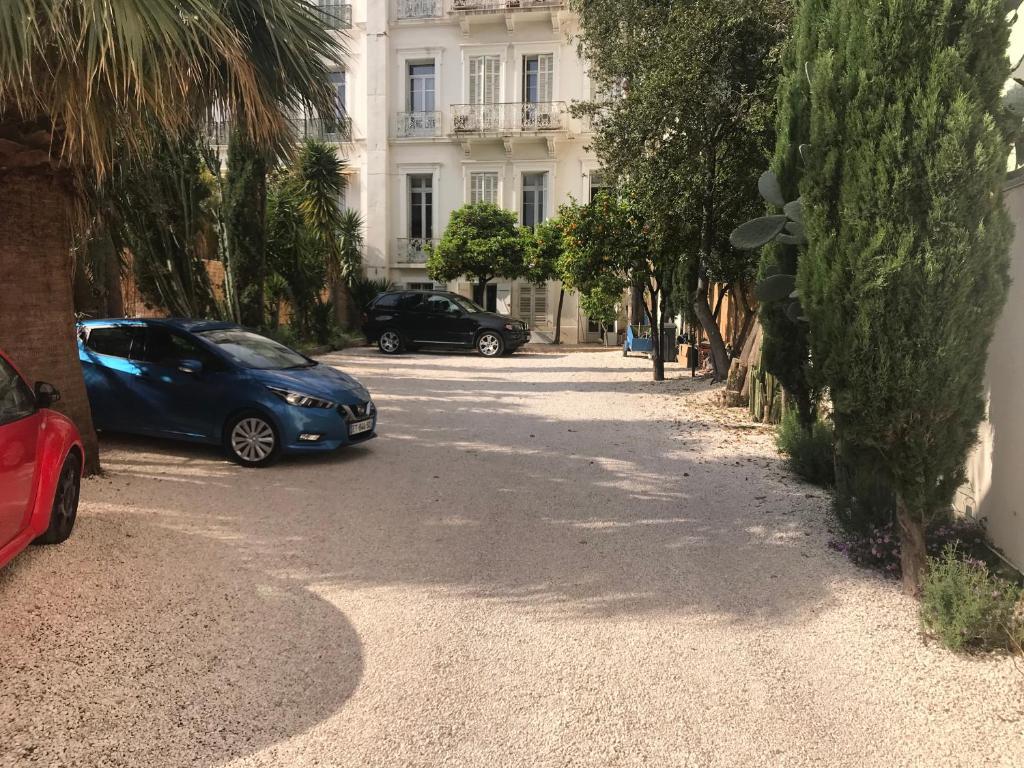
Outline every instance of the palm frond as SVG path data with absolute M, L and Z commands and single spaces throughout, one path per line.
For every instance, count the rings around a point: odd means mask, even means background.
M 45 139 L 53 161 L 105 175 L 119 150 L 137 150 L 150 134 L 151 124 L 170 137 L 180 135 L 215 110 L 234 116 L 257 144 L 275 148 L 287 145 L 288 118 L 302 103 L 326 116 L 337 111 L 327 73 L 345 55 L 340 42 L 317 19 L 306 0 L 16 0 L 0 1 L 0 139 L 17 131 L 17 141 Z

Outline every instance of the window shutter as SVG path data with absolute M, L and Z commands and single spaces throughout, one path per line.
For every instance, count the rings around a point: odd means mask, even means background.
M 553 55 L 550 54 L 538 56 L 538 101 L 542 103 L 550 103 L 553 99 Z
M 469 59 L 469 103 L 474 105 L 484 103 L 484 86 L 483 79 L 484 59 L 481 57 L 473 57 Z
M 539 324 L 545 323 L 547 319 L 547 285 L 538 285 L 534 287 L 534 313 L 533 324 Z
M 532 305 L 531 286 L 521 285 L 519 295 L 519 307 L 518 318 L 529 322 L 531 318 L 531 309 Z
M 501 64 L 500 57 L 493 56 L 485 57 L 485 74 L 484 97 L 483 103 L 490 104 L 499 104 L 500 94 Z

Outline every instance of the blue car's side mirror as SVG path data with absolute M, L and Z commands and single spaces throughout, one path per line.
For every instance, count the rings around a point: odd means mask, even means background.
M 195 375 L 201 373 L 203 369 L 203 365 L 200 361 L 192 359 L 187 359 L 179 361 L 178 370 L 183 373 Z

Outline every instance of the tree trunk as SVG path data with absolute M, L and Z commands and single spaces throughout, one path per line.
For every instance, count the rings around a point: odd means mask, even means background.
M 662 335 L 660 326 L 659 297 L 660 290 L 649 288 L 651 296 L 651 305 L 644 304 L 644 308 L 649 318 L 651 330 L 653 379 L 657 382 L 665 381 L 664 357 L 662 347 Z
M 329 291 L 336 321 L 341 329 L 347 330 L 353 325 L 353 311 L 351 298 L 345 281 L 332 269 L 329 278 Z
M 728 356 L 720 329 L 714 318 L 707 298 L 708 286 L 703 270 L 698 279 L 698 287 L 695 298 L 694 311 L 703 329 L 707 335 L 711 346 L 712 360 L 715 370 L 715 380 L 723 380 L 728 373 L 729 367 Z
M 902 583 L 904 593 L 910 595 L 917 595 L 920 590 L 927 562 L 927 554 L 924 525 L 907 507 L 903 499 L 897 499 L 897 516 L 900 532 Z
M 564 286 L 560 290 L 560 291 L 556 316 L 555 331 L 553 342 L 554 345 L 559 345 L 561 342 L 561 327 L 562 315 L 565 293 Z
M 0 345 L 11 357 L 32 385 L 39 380 L 47 381 L 58 388 L 63 396 L 56 406 L 74 421 L 82 435 L 86 456 L 86 471 L 91 474 L 99 470 L 98 446 L 78 356 L 74 318 L 70 219 L 73 203 L 70 193 L 58 178 L 48 173 L 0 175 Z

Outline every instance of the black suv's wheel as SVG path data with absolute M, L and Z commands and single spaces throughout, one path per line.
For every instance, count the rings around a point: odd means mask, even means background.
M 397 354 L 401 352 L 403 348 L 403 342 L 400 334 L 395 329 L 386 329 L 380 335 L 378 342 L 378 347 L 381 352 L 385 354 Z
M 485 357 L 496 357 L 503 354 L 505 347 L 504 341 L 500 334 L 494 331 L 485 331 L 477 337 L 476 346 L 481 355 Z
M 76 519 L 80 488 L 81 470 L 81 460 L 76 452 L 72 452 L 66 457 L 58 479 L 48 527 L 44 533 L 35 539 L 35 543 L 44 544 L 58 544 L 64 541 L 70 536 Z
M 270 419 L 255 411 L 248 411 L 234 417 L 226 426 L 224 439 L 226 452 L 236 462 L 243 466 L 252 468 L 269 466 L 279 458 L 281 451 L 281 444 L 277 429 Z

